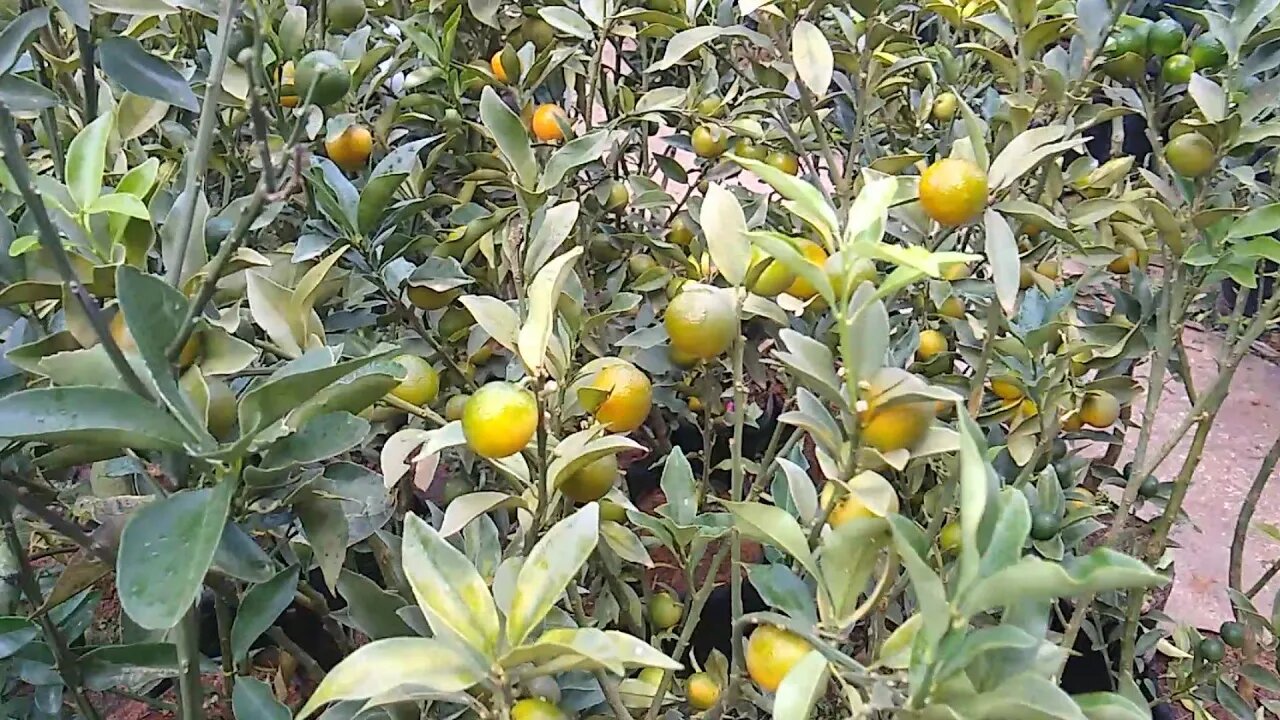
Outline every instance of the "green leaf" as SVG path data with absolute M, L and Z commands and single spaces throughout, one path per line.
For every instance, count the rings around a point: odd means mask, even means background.
M 534 276 L 541 267 L 550 259 L 569 236 L 578 221 L 580 205 L 577 201 L 571 201 L 546 209 L 541 217 L 541 221 L 537 222 L 538 215 L 535 215 L 535 231 L 531 242 L 525 252 L 524 272 L 527 277 Z
M 400 595 L 383 589 L 370 579 L 343 568 L 337 586 L 337 591 L 347 603 L 346 612 L 348 622 L 373 640 L 395 637 L 413 636 L 417 634 L 396 613 L 408 605 Z
M 214 559 L 214 567 L 231 577 L 248 582 L 261 583 L 268 580 L 273 576 L 275 568 L 270 558 L 245 530 L 235 523 L 229 521 L 224 528 Z
M 236 680 L 233 692 L 233 710 L 236 720 L 290 720 L 291 715 L 289 709 L 278 700 L 268 684 L 252 676 L 240 676 Z
M 521 590 L 515 597 L 507 618 L 506 635 L 509 646 L 520 646 L 543 620 L 552 607 L 564 594 L 597 545 L 599 521 L 599 505 L 593 501 L 552 527 L 535 545 L 522 565 L 515 585 Z
M 698 511 L 698 500 L 693 471 L 681 447 L 675 445 L 665 460 L 660 485 L 667 502 L 666 515 L 677 524 L 687 526 L 693 523 Z
M 1008 718 L 1018 718 L 1022 720 L 1085 720 L 1083 713 L 1064 691 L 1048 679 L 1030 674 L 1023 674 L 1009 679 L 993 691 L 974 695 L 949 703 L 959 716 L 971 720 L 1004 720 Z
M 311 546 L 313 554 L 328 588 L 332 592 L 335 587 L 346 556 L 346 551 L 351 533 L 347 518 L 340 501 L 331 495 L 306 488 L 293 500 L 293 508 L 301 524 L 307 543 Z
M 602 521 L 600 531 L 601 536 L 609 547 L 623 560 L 650 568 L 654 567 L 654 563 L 640 538 L 627 526 L 617 522 L 609 521 Z
M 511 111 L 491 87 L 485 86 L 480 102 L 480 114 L 483 123 L 493 137 L 501 153 L 515 172 L 519 185 L 532 188 L 537 178 L 537 161 L 530 144 L 528 134 L 520 118 Z
M 8 658 L 29 644 L 39 633 L 39 628 L 31 621 L 24 617 L 0 617 L 0 660 Z
M 818 614 L 811 588 L 788 567 L 782 564 L 757 564 L 748 567 L 748 578 L 768 607 L 779 610 L 796 620 L 814 623 L 818 622 Z
M 830 676 L 830 664 L 820 651 L 812 650 L 787 672 L 777 690 L 773 710 L 773 717 L 800 720 L 809 720 L 819 700 L 825 695 Z
M 1022 550 L 1030 531 L 1031 523 L 1030 509 L 1025 495 L 1019 489 L 1007 488 L 1000 493 L 998 511 L 979 565 L 978 577 L 987 577 L 1017 562 L 1022 555 Z M 976 531 L 974 536 L 963 535 L 962 544 L 976 542 Z M 966 440 L 966 432 L 962 437 L 962 449 Z
M 1016 240 L 1008 223 L 999 213 L 989 209 L 984 212 L 985 242 L 985 251 L 991 267 L 997 296 L 1006 316 L 1012 316 L 1017 304 L 1021 266 Z
M 793 32 L 791 52 L 796 72 L 803 84 L 819 99 L 824 96 L 830 84 L 834 69 L 834 56 L 828 41 L 820 29 L 805 19 L 797 23 Z
M 537 193 L 543 193 L 559 185 L 569 171 L 603 156 L 610 141 L 610 133 L 604 130 L 599 130 L 578 137 L 570 141 L 553 153 L 548 161 L 538 182 Z
M 415 166 L 418 154 L 425 146 L 440 139 L 444 135 L 436 135 L 397 146 L 375 166 L 365 187 L 360 193 L 357 209 L 357 229 L 364 234 L 371 234 L 384 220 L 388 203 L 405 178 L 409 177 Z
M 85 687 L 91 690 L 101 691 L 120 686 L 139 686 L 162 679 L 178 675 L 180 668 L 175 645 L 171 643 L 138 643 L 134 644 L 97 647 L 80 656 L 79 660 Z
M 370 427 L 368 420 L 343 412 L 336 412 L 322 415 L 308 420 L 299 431 L 278 440 L 266 449 L 261 460 L 255 467 L 245 469 L 266 473 L 321 461 L 338 455 L 355 447 L 367 437 Z
M 1030 556 L 978 582 L 960 602 L 960 610 L 965 617 L 1020 601 L 1050 599 L 1128 588 L 1148 588 L 1158 586 L 1166 582 L 1167 578 L 1153 571 L 1140 561 L 1107 548 L 1099 548 L 1069 563 L 1058 564 Z
M 1059 124 L 1027 129 L 1011 140 L 996 157 L 992 162 L 988 172 L 988 185 L 992 192 L 998 191 L 1012 185 L 1021 177 L 1049 158 L 1081 146 L 1086 140 L 1082 137 L 1074 138 L 1059 142 L 1066 131 L 1066 126 Z
M 498 298 L 490 296 L 464 295 L 459 300 L 485 332 L 504 347 L 514 352 L 517 350 L 520 325 L 519 318 L 514 309 Z
M 530 374 L 535 376 L 540 375 L 553 330 L 555 314 L 560 293 L 574 263 L 584 250 L 579 245 L 549 262 L 537 273 L 528 289 L 528 316 L 520 329 L 517 340 L 519 354 Z
M 486 673 L 465 650 L 442 640 L 429 638 L 393 638 L 376 641 L 359 648 L 330 671 L 297 716 L 297 720 L 304 720 L 326 704 L 338 700 L 375 698 L 404 687 L 435 693 L 456 693 L 466 690 L 484 678 Z
M 99 46 L 99 56 L 102 68 L 107 75 L 126 90 L 138 95 L 166 102 L 178 107 L 192 111 L 198 110 L 198 101 L 184 77 L 168 63 L 146 51 L 138 41 L 128 36 L 114 36 L 101 40 Z
M 835 245 L 834 239 L 839 228 L 839 221 L 834 209 L 818 189 L 804 180 L 787 174 L 765 163 L 752 159 L 743 158 L 731 153 L 726 156 L 743 167 L 753 172 L 786 199 L 786 207 L 812 226 L 823 238 L 829 248 Z
M 538 12 L 545 21 L 560 31 L 583 40 L 590 41 L 595 38 L 595 34 L 590 26 L 582 16 L 568 7 L 560 6 L 541 7 Z
M 721 503 L 734 517 L 741 531 L 754 539 L 771 544 L 796 559 L 813 578 L 820 579 L 821 575 L 816 562 L 809 548 L 805 532 L 791 515 L 781 508 L 754 502 L 726 502 Z
M 51 90 L 36 82 L 19 75 L 5 75 L 0 77 L 0 104 L 15 112 L 37 112 L 57 105 L 61 102 L 59 96 Z
M 989 498 L 994 491 L 993 474 L 986 460 L 986 445 L 982 432 L 962 404 L 958 403 L 956 410 L 960 418 L 959 426 L 961 438 L 959 456 L 959 504 L 962 535 L 960 561 L 961 587 L 965 586 L 976 578 L 979 566 L 978 547 L 978 532 L 985 513 Z
M 542 633 L 534 642 L 515 648 L 502 658 L 502 666 L 510 668 L 530 662 L 535 665 L 552 664 L 558 672 L 580 669 L 604 669 L 621 676 L 628 667 L 642 666 L 673 670 L 682 669 L 680 664 L 638 638 L 620 631 L 604 631 L 592 628 L 554 628 Z
M 402 564 L 405 575 L 424 614 L 437 636 L 458 639 L 474 650 L 481 658 L 494 659 L 498 647 L 499 619 L 492 595 L 484 580 L 464 554 L 451 545 L 432 527 L 416 515 L 406 516 L 405 533 L 402 549 Z
M 194 440 L 170 414 L 131 392 L 103 387 L 71 386 L 28 390 L 0 398 L 0 433 L 12 440 L 40 441 L 52 444 L 84 443 L 149 450 L 177 450 Z
M 78 209 L 89 208 L 101 193 L 105 168 L 105 156 L 108 142 L 114 121 L 114 113 L 104 113 L 80 131 L 68 146 L 66 160 L 66 180 L 67 188 Z
M 1192 75 L 1188 85 L 1187 91 L 1208 122 L 1213 123 L 1221 122 L 1226 118 L 1228 109 L 1228 102 L 1226 94 L 1222 87 L 1213 80 L 1197 72 Z
M 166 350 L 173 340 L 179 335 L 188 306 L 187 299 L 175 288 L 158 277 L 146 274 L 133 266 L 121 264 L 116 271 L 116 285 L 121 310 L 130 335 L 157 391 L 172 413 L 193 436 L 199 438 L 204 446 L 214 445 L 214 439 L 209 435 L 190 402 L 176 382 Z
M 950 624 L 950 608 L 942 581 L 923 559 L 919 549 L 926 545 L 924 535 L 913 522 L 901 515 L 892 515 L 888 519 L 893 534 L 894 544 L 910 579 L 920 613 L 924 618 L 923 625 L 920 629 L 925 647 L 929 649 L 927 656 L 931 656 Z
M 1266 206 L 1254 208 L 1233 223 L 1227 233 L 1227 238 L 1232 239 L 1250 237 L 1261 235 L 1269 235 L 1280 229 L 1280 203 L 1274 203 Z
M 0 75 L 8 74 L 13 67 L 35 33 L 49 24 L 49 9 L 41 7 L 26 11 L 8 23 L 0 33 Z
M 1098 692 L 1072 696 L 1073 699 L 1088 720 L 1150 720 L 1151 714 L 1149 709 L 1138 705 L 1120 694 L 1108 692 Z
M 453 500 L 446 509 L 440 532 L 443 537 L 450 537 L 460 531 L 473 520 L 480 515 L 499 508 L 510 507 L 524 507 L 526 503 L 518 497 L 495 491 L 481 491 L 463 495 Z
M 783 328 L 779 333 L 779 339 L 785 347 L 786 351 L 775 351 L 776 357 L 790 368 L 804 380 L 804 385 L 839 408 L 846 407 L 846 402 L 840 390 L 842 384 L 835 371 L 835 362 L 830 349 L 821 342 L 788 328 Z
M 182 491 L 150 503 L 133 514 L 122 534 L 116 568 L 118 593 L 124 610 L 134 622 L 145 629 L 160 630 L 174 627 L 195 601 L 205 575 L 212 562 L 223 531 L 235 486 L 232 480 L 224 480 L 212 488 Z
M 711 182 L 702 203 L 699 221 L 704 231 L 712 262 L 730 284 L 741 285 L 746 278 L 749 265 L 750 249 L 745 239 L 746 220 L 737 198 L 718 183 Z
M 281 571 L 265 583 L 257 584 L 246 593 L 237 611 L 231 631 L 231 646 L 233 659 L 238 667 L 245 661 L 253 643 L 271 627 L 292 601 L 298 586 L 299 570 L 296 565 Z
M 388 353 L 378 353 L 335 363 L 332 349 L 324 347 L 311 350 L 279 369 L 264 382 L 253 386 L 242 398 L 238 408 L 239 426 L 243 437 L 251 438 L 268 425 L 284 417 L 325 388 L 365 365 L 386 357 Z
M 682 61 L 687 55 L 713 40 L 725 36 L 736 36 L 748 38 L 763 48 L 772 49 L 772 44 L 766 36 L 741 26 L 725 27 L 705 25 L 678 32 L 668 43 L 663 58 L 644 70 L 644 74 L 654 74 L 670 68 Z

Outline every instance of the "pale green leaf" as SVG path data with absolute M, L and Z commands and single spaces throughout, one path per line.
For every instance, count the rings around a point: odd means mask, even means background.
M 599 508 L 598 503 L 590 503 L 551 528 L 535 545 L 522 565 L 516 584 L 520 590 L 513 600 L 507 620 L 506 633 L 508 644 L 513 647 L 521 645 L 542 621 L 553 606 L 566 591 L 577 592 L 572 586 L 575 578 L 594 550 L 598 542 Z
M 481 657 L 494 658 L 497 649 L 499 626 L 498 613 L 488 586 L 465 555 L 448 542 L 430 525 L 413 513 L 406 517 L 402 554 L 403 571 L 421 608 L 437 637 L 457 638 L 466 643 Z
M 528 289 L 528 315 L 518 334 L 517 344 L 520 356 L 531 375 L 540 375 L 545 360 L 546 351 L 552 335 L 557 304 L 561 290 L 578 257 L 582 254 L 583 248 L 578 246 L 547 263 L 534 278 Z

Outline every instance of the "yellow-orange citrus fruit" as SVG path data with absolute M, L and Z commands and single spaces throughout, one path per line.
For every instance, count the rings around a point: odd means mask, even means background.
M 746 664 L 749 675 L 758 686 L 769 692 L 775 692 L 788 672 L 804 658 L 813 648 L 801 637 L 787 630 L 769 625 L 761 625 L 755 630 L 748 641 L 746 652 Z
M 814 242 L 804 239 L 799 242 L 797 248 L 805 258 L 820 268 L 825 268 L 825 264 L 828 258 L 828 254 L 823 247 Z M 786 289 L 786 293 L 801 299 L 808 299 L 813 297 L 819 292 L 813 285 L 802 277 L 797 276 L 795 281 Z
M 986 206 L 988 189 L 986 175 L 974 162 L 962 159 L 947 158 L 938 161 L 929 166 L 922 175 L 919 184 L 919 200 L 926 214 L 942 225 L 955 226 L 967 223 L 978 217 Z
M 439 373 L 422 357 L 403 353 L 392 360 L 405 369 L 405 378 L 390 391 L 391 395 L 418 406 L 429 405 L 436 397 L 439 390 Z
M 699 672 L 690 676 L 687 683 L 686 696 L 689 703 L 693 708 L 700 710 L 706 710 L 712 707 L 720 697 L 721 689 L 712 676 L 705 672 Z
M 592 502 L 601 498 L 612 488 L 619 475 L 616 455 L 608 454 L 583 466 L 571 474 L 559 487 L 562 493 L 570 499 L 580 503 Z
M 748 272 L 748 289 L 755 294 L 767 297 L 774 297 L 786 290 L 795 281 L 795 275 L 784 265 L 766 254 L 758 248 L 753 247 L 751 251 L 750 268 Z
M 127 325 L 122 311 L 117 311 L 109 325 L 110 335 L 121 350 L 128 354 L 138 354 L 138 347 Z M 184 369 L 194 363 L 198 358 L 202 349 L 202 340 L 199 331 L 193 333 L 183 346 L 179 356 L 178 363 L 179 367 Z
M 688 286 L 670 301 L 664 316 L 664 325 L 670 337 L 672 348 L 686 357 L 708 360 L 718 356 L 728 350 L 737 335 L 736 309 L 733 298 L 728 291 L 703 285 Z
M 502 55 L 503 51 L 500 49 L 491 56 L 490 63 L 491 72 L 498 81 L 504 83 L 508 83 L 509 79 L 502 63 Z
M 532 129 L 538 140 L 545 142 L 557 142 L 564 139 L 564 132 L 561 126 L 562 122 L 567 124 L 568 120 L 563 110 L 557 105 L 548 103 L 538 106 L 534 113 L 532 120 Z
M 1133 266 L 1140 263 L 1140 256 L 1137 250 L 1131 247 L 1127 247 L 1122 250 L 1121 255 L 1113 260 L 1107 265 L 1107 269 L 1114 274 L 1128 274 Z
M 999 397 L 1006 400 L 1014 400 L 1022 398 L 1024 393 L 1020 386 L 1011 378 L 1003 377 L 991 378 L 990 385 L 993 393 Z
M 1119 418 L 1121 407 L 1118 399 L 1110 393 L 1105 391 L 1096 391 L 1087 394 L 1082 404 L 1079 415 L 1082 422 L 1096 428 L 1103 428 L 1108 427 L 1115 423 Z
M 941 530 L 939 537 L 939 544 L 943 552 L 952 553 L 959 549 L 962 541 L 962 531 L 959 522 L 954 520 L 945 524 Z
M 470 396 L 466 394 L 458 394 L 449 398 L 444 409 L 444 416 L 446 420 L 451 421 L 462 420 L 465 405 Z
M 351 172 L 357 170 L 365 164 L 372 152 L 373 144 L 372 135 L 368 129 L 360 125 L 351 125 L 338 135 L 325 141 L 326 154 L 333 162 L 346 171 Z
M 725 152 L 728 147 L 729 137 L 729 132 L 717 126 L 711 125 L 701 125 L 694 130 L 691 136 L 691 146 L 697 156 L 704 158 L 713 158 L 718 157 Z
M 938 314 L 944 317 L 955 319 L 962 319 L 965 315 L 965 306 L 962 300 L 955 296 L 950 296 L 938 307 Z
M 619 361 L 605 367 L 597 373 L 591 384 L 593 388 L 608 392 L 608 396 L 594 411 L 594 417 L 612 432 L 629 432 L 639 427 L 649 415 L 652 398 L 651 382 L 645 374 L 630 362 Z
M 476 454 L 490 458 L 506 457 L 520 451 L 526 447 L 536 430 L 538 422 L 538 413 L 536 401 L 532 393 L 511 383 L 494 381 L 478 389 L 468 400 L 463 410 L 462 427 L 468 445 Z
M 919 344 L 916 353 L 916 358 L 922 362 L 926 362 L 932 359 L 936 356 L 947 351 L 949 346 L 946 336 L 939 331 L 930 329 L 920 332 Z
M 568 716 L 556 705 L 546 700 L 539 698 L 525 698 L 515 703 L 511 709 L 511 720 L 568 720 Z
M 280 81 L 281 93 L 279 99 L 281 106 L 288 108 L 294 108 L 299 104 L 300 100 L 294 91 L 295 75 L 295 64 L 291 61 L 287 61 L 281 66 L 280 73 Z
M 941 268 L 941 275 L 943 279 L 950 281 L 955 281 L 967 278 L 970 274 L 970 267 L 965 263 L 949 263 Z
M 882 452 L 914 447 L 925 435 L 929 429 L 935 416 L 935 406 L 929 402 L 910 402 L 878 407 L 873 402 L 869 408 L 860 414 L 862 425 L 862 438 L 864 442 Z

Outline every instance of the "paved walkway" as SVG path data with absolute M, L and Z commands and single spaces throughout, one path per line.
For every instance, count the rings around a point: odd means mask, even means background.
M 1178 621 L 1213 630 L 1232 615 L 1227 589 L 1230 544 L 1236 518 L 1253 477 L 1280 430 L 1280 365 L 1252 354 L 1244 359 L 1234 378 L 1231 390 L 1210 434 L 1203 457 L 1183 507 L 1192 522 L 1180 524 L 1174 531 L 1176 580 L 1165 611 Z M 1220 342 L 1216 335 L 1187 329 L 1185 336 L 1196 390 L 1206 388 L 1218 372 L 1214 361 Z M 1179 380 L 1169 378 L 1153 432 L 1152 448 L 1163 445 L 1191 409 Z M 1247 540 L 1243 571 L 1244 586 L 1248 588 L 1274 559 L 1280 558 L 1280 544 L 1253 528 Z M 1280 524 L 1280 472 L 1276 472 L 1261 498 L 1252 524 L 1264 522 Z M 1184 460 L 1190 434 L 1161 466 L 1157 474 L 1163 482 L 1172 480 Z M 1255 600 L 1255 605 L 1267 616 L 1280 583 L 1277 577 Z

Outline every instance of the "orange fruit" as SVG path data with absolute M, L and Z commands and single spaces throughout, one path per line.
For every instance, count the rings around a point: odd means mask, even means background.
M 559 485 L 559 489 L 567 497 L 579 503 L 585 503 L 597 500 L 604 496 L 614 485 L 619 476 L 616 455 L 608 454 L 578 469 Z
M 873 399 L 868 409 L 859 414 L 862 425 L 862 441 L 882 452 L 889 452 L 894 450 L 913 447 L 923 438 L 929 429 L 935 416 L 936 408 L 932 403 L 922 402 L 900 403 L 882 407 L 877 407 Z
M 941 122 L 949 121 L 954 118 L 958 110 L 959 104 L 957 97 L 952 92 L 945 92 L 938 95 L 931 108 L 931 113 L 934 120 Z
M 1082 404 L 1079 415 L 1082 422 L 1096 428 L 1103 428 L 1111 426 L 1119 419 L 1121 407 L 1119 401 L 1115 396 L 1105 391 L 1096 391 L 1088 394 Z
M 568 716 L 555 704 L 540 698 L 525 698 L 515 703 L 511 709 L 511 720 L 568 720 Z
M 769 165 L 788 175 L 797 175 L 799 170 L 799 165 L 797 156 L 791 153 L 784 151 L 775 150 L 768 153 L 765 162 Z
M 783 292 L 795 281 L 795 275 L 785 265 L 769 256 L 757 247 L 752 247 L 751 251 L 750 268 L 747 275 L 748 281 L 747 287 L 753 293 L 766 297 L 774 297 Z
M 1114 259 L 1107 265 L 1107 269 L 1114 274 L 1127 274 L 1135 264 L 1139 263 L 1139 255 L 1137 250 L 1131 247 L 1127 247 L 1122 250 L 1122 254 L 1118 257 Z
M 292 108 L 296 107 L 300 101 L 294 90 L 295 76 L 295 64 L 291 61 L 287 61 L 280 67 L 280 94 L 279 101 L 282 107 Z
M 942 225 L 955 226 L 967 223 L 977 218 L 986 206 L 988 189 L 986 175 L 974 162 L 962 159 L 947 158 L 938 161 L 929 166 L 922 175 L 919 184 L 919 200 L 926 214 Z
M 564 111 L 557 105 L 548 103 L 538 106 L 534 113 L 532 120 L 532 127 L 535 137 L 539 140 L 545 142 L 557 142 L 564 139 L 564 131 L 561 127 L 561 123 L 568 125 L 568 118 Z
M 1213 143 L 1203 135 L 1197 132 L 1187 132 L 1172 139 L 1165 147 L 1164 156 L 1170 167 L 1180 175 L 1187 177 L 1200 177 L 1210 173 L 1216 165 L 1216 155 Z
M 746 664 L 749 675 L 758 686 L 769 692 L 775 692 L 788 672 L 804 658 L 813 648 L 801 637 L 787 630 L 769 625 L 760 625 L 751 635 L 748 641 L 746 652 Z
M 721 689 L 712 676 L 705 672 L 694 673 L 688 678 L 686 689 L 686 697 L 690 705 L 697 710 L 706 710 L 712 707 L 720 697 Z
M 538 412 L 536 400 L 531 392 L 509 382 L 493 381 L 478 389 L 467 401 L 463 411 L 462 428 L 468 445 L 476 454 L 490 458 L 506 457 L 524 449 L 535 434 L 538 422 Z
M 604 368 L 597 373 L 591 384 L 593 388 L 609 392 L 606 398 L 594 411 L 594 417 L 612 432 L 630 432 L 639 427 L 649 415 L 652 398 L 651 382 L 645 374 L 631 363 L 621 360 Z
M 406 373 L 404 379 L 390 391 L 390 394 L 414 405 L 421 406 L 430 404 L 437 396 L 439 389 L 439 373 L 423 358 L 415 355 L 403 354 L 393 358 L 393 361 L 405 369 Z
M 736 338 L 738 333 L 735 302 L 729 292 L 718 288 L 696 284 L 687 286 L 668 305 L 664 317 L 664 324 L 670 337 L 672 349 L 683 357 L 701 360 L 709 360 L 726 352 Z
M 828 255 L 824 248 L 815 242 L 803 238 L 798 244 L 797 248 L 806 259 L 821 268 L 825 268 Z M 802 299 L 808 299 L 817 295 L 818 291 L 810 282 L 801 277 L 797 276 L 795 280 L 786 290 L 787 294 Z
M 713 158 L 718 157 L 725 152 L 728 146 L 729 132 L 715 125 L 699 125 L 693 132 L 691 136 L 691 146 L 697 156 L 704 158 Z
M 922 331 L 919 338 L 919 343 L 916 353 L 916 358 L 925 363 L 938 355 L 947 351 L 950 346 L 945 335 L 939 331 L 930 329 Z
M 938 314 L 944 317 L 955 319 L 962 319 L 965 315 L 965 306 L 962 300 L 955 296 L 949 296 L 938 308 Z
M 503 51 L 500 49 L 491 56 L 490 63 L 491 72 L 498 81 L 504 83 L 508 83 L 509 79 L 502 63 L 502 57 Z
M 373 144 L 373 138 L 371 132 L 363 126 L 353 124 L 338 135 L 325 141 L 325 150 L 328 157 L 341 168 L 349 172 L 353 172 L 364 166 L 372 152 Z
M 1004 377 L 1002 378 L 992 378 L 990 382 L 991 389 L 996 396 L 1006 400 L 1012 400 L 1021 399 L 1024 394 L 1020 386 L 1012 378 Z
M 847 493 L 837 500 L 836 496 L 838 485 L 833 482 L 828 482 L 824 486 L 819 499 L 820 507 L 825 508 L 833 503 L 837 503 L 828 515 L 827 521 L 830 526 L 834 528 L 856 519 L 881 517 L 853 493 Z M 896 497 L 891 508 L 892 512 L 898 512 Z

